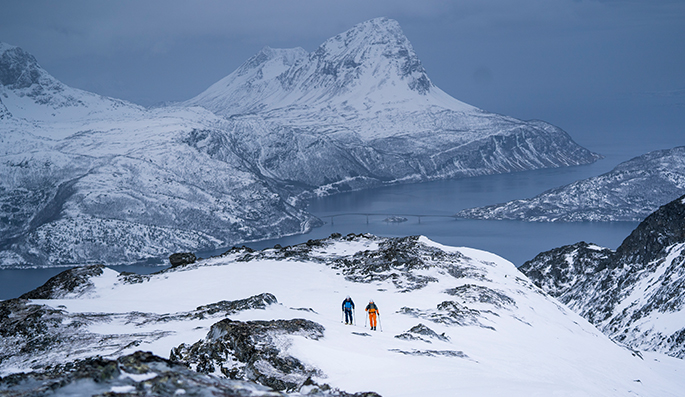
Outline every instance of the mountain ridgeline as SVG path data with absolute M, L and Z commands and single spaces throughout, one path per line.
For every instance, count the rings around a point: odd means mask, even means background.
M 360 24 L 330 39 L 310 54 L 301 49 L 264 49 L 232 73 L 195 98 L 181 104 L 152 109 L 68 87 L 43 70 L 34 57 L 18 47 L 0 44 L 0 223 L 0 266 L 44 266 L 79 263 L 125 263 L 168 256 L 172 252 L 205 250 L 308 231 L 322 222 L 304 210 L 304 198 L 382 185 L 464 177 L 591 163 L 601 157 L 575 144 L 565 131 L 542 121 L 524 121 L 487 112 L 454 99 L 433 84 L 397 22 L 383 17 Z
M 648 217 L 613 251 L 584 243 L 563 247 L 540 254 L 519 268 L 525 274 L 538 286 L 576 311 L 613 339 L 636 349 L 657 351 L 685 359 L 685 324 L 680 320 L 685 312 L 685 195 L 659 208 Z

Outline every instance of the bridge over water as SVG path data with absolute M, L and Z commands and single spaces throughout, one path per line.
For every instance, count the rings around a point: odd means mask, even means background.
M 418 223 L 421 223 L 421 219 L 424 218 L 434 217 L 441 218 L 450 218 L 456 220 L 460 218 L 455 215 L 447 215 L 425 214 L 415 214 L 393 213 L 369 213 L 355 212 L 353 213 L 343 213 L 330 215 L 320 216 L 318 217 L 324 219 L 330 218 L 331 225 L 334 225 L 334 219 L 338 217 L 353 216 L 365 216 L 367 225 L 369 222 L 369 217 L 375 216 L 398 217 L 413 217 L 418 219 Z M 389 222 L 393 222 L 391 219 Z

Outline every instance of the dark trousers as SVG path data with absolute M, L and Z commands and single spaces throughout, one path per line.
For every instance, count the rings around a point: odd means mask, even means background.
M 348 323 L 352 323 L 353 321 L 352 310 L 350 309 L 344 309 L 345 317 L 345 322 Z

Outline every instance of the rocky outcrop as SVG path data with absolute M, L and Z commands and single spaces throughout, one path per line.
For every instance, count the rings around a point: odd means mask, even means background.
M 320 325 L 304 319 L 242 322 L 225 319 L 213 325 L 206 338 L 192 345 L 182 344 L 171 351 L 170 358 L 184 363 L 198 372 L 209 374 L 222 374 L 229 378 L 253 381 L 283 391 L 297 391 L 306 384 L 311 384 L 311 377 L 320 374 L 319 370 L 303 363 L 296 358 L 288 355 L 282 350 L 284 344 L 283 339 L 289 336 L 296 335 L 315 340 L 323 337 L 324 328 Z
M 79 295 L 87 292 L 88 289 L 94 287 L 91 278 L 102 275 L 105 266 L 101 265 L 92 265 L 90 266 L 76 267 L 62 272 L 51 278 L 43 285 L 31 291 L 20 296 L 21 299 L 57 299 L 65 297 L 67 295 Z
M 428 327 L 420 323 L 409 330 L 401 334 L 395 336 L 395 338 L 407 340 L 420 340 L 428 343 L 432 343 L 430 339 L 433 339 L 448 342 L 450 338 L 444 334 L 438 334 L 434 331 Z
M 533 260 L 526 263 L 519 269 L 529 276 L 534 283 L 566 304 L 615 340 L 636 349 L 659 351 L 676 357 L 685 358 L 685 329 L 680 324 L 674 327 L 669 318 L 685 311 L 685 195 L 650 214 L 623 242 L 615 252 L 582 243 L 553 250 L 539 255 Z
M 219 395 L 229 397 L 246 397 L 250 396 L 273 397 L 286 395 L 256 384 L 215 377 L 193 371 L 181 364 L 154 355 L 148 352 L 140 351 L 114 359 L 94 357 L 58 365 L 44 371 L 14 374 L 0 379 L 0 396 L 35 397 L 49 395 L 72 395 L 76 391 L 79 395 L 102 396 L 124 395 L 132 397 L 188 395 L 192 396 Z
M 539 254 L 533 259 L 524 263 L 519 269 L 532 281 L 550 295 L 557 298 L 581 281 L 594 276 L 598 268 L 604 265 L 614 254 L 612 250 L 583 242 L 554 249 Z
M 169 256 L 169 261 L 172 267 L 181 266 L 194 263 L 197 259 L 193 253 L 188 252 L 186 253 L 175 253 Z

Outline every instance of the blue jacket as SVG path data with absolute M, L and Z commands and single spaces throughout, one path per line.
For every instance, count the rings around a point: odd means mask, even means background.
M 353 302 L 351 298 L 346 298 L 342 303 L 342 309 L 343 311 L 347 310 L 351 310 L 355 308 L 354 302 Z

